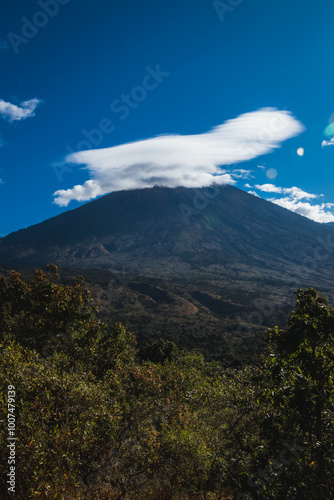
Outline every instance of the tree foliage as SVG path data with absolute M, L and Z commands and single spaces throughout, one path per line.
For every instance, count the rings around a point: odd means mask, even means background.
M 296 309 L 290 314 L 286 330 L 273 329 L 269 336 L 269 353 L 265 360 L 265 373 L 267 377 L 267 387 L 262 402 L 266 399 L 274 410 L 264 421 L 265 435 L 267 439 L 267 450 L 272 454 L 283 448 L 286 441 L 297 443 L 298 453 L 284 476 L 279 478 L 277 489 L 277 496 L 267 498 L 282 498 L 289 490 L 289 498 L 331 498 L 334 486 L 333 445 L 334 397 L 334 312 L 324 297 L 319 297 L 315 289 L 310 288 L 305 290 L 299 289 L 296 293 Z
M 45 272 L 37 271 L 33 280 L 25 280 L 16 272 L 0 277 L 0 316 L 1 338 L 0 376 L 1 386 L 1 420 L 6 421 L 7 386 L 15 385 L 17 396 L 17 424 L 19 469 L 17 498 L 102 499 L 144 499 L 161 500 L 185 498 L 222 499 L 302 499 L 333 498 L 333 358 L 334 312 L 314 289 L 298 290 L 296 308 L 291 314 L 287 330 L 272 329 L 268 338 L 268 349 L 257 364 L 234 369 L 205 361 L 202 355 L 179 351 L 173 343 L 161 340 L 138 351 L 134 336 L 118 323 L 109 325 L 100 321 L 96 302 L 81 278 L 72 285 L 62 285 L 57 268 L 51 264 Z M 0 427 L 1 457 L 7 469 L 6 428 Z M 7 491 L 6 478 L 2 474 L 0 488 Z

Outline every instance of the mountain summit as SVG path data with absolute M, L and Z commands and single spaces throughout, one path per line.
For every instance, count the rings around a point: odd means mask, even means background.
M 157 187 L 138 190 L 115 192 L 36 225 L 10 234 L 0 240 L 0 266 L 22 265 L 27 266 L 36 265 L 41 266 L 52 261 L 59 265 L 89 268 L 100 268 L 122 271 L 138 271 L 143 274 L 169 277 L 181 274 L 198 273 L 224 274 L 228 271 L 257 273 L 257 269 L 271 273 L 294 275 L 298 268 L 301 274 L 333 268 L 334 229 L 315 222 L 229 185 L 198 189 Z

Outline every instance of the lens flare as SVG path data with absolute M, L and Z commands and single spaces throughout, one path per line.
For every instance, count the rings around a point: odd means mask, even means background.
M 269 179 L 275 179 L 277 176 L 277 170 L 273 168 L 267 170 L 266 175 Z
M 324 131 L 324 135 L 328 137 L 330 137 L 334 135 L 334 122 L 328 125 Z

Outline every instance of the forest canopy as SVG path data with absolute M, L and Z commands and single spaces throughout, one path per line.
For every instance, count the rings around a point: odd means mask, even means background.
M 236 368 L 205 360 L 201 354 L 180 350 L 165 338 L 139 349 L 133 335 L 121 323 L 107 324 L 99 319 L 97 302 L 80 277 L 71 285 L 63 284 L 57 267 L 50 263 L 46 271 L 37 270 L 33 279 L 25 279 L 16 272 L 0 276 L 1 418 L 3 424 L 0 430 L 2 469 L 8 471 L 8 387 L 15 388 L 16 448 L 16 498 L 103 499 L 177 499 L 181 498 L 232 499 L 315 499 L 334 498 L 333 430 L 334 416 L 334 311 L 313 288 L 297 291 L 295 309 L 290 313 L 287 329 L 281 330 L 277 327 L 268 332 L 266 349 L 255 363 Z M 9 494 L 6 474 L 1 475 L 1 490 Z

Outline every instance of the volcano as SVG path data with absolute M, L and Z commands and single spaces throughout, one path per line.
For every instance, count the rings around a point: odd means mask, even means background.
M 227 275 L 231 277 L 242 274 L 260 278 L 266 275 L 272 277 L 301 277 L 310 276 L 313 280 L 322 279 L 332 281 L 334 261 L 334 228 L 324 224 L 320 224 L 232 186 L 226 185 L 197 189 L 180 187 L 176 188 L 157 187 L 137 190 L 114 192 L 84 205 L 26 229 L 20 230 L 0 239 L 0 266 L 43 266 L 51 261 L 61 266 L 95 269 L 95 268 L 172 278 L 183 276 L 211 277 Z
M 262 348 L 265 331 L 274 326 L 285 327 L 288 313 L 293 305 L 293 292 L 299 288 L 315 287 L 332 301 L 334 297 L 334 228 L 327 224 L 320 224 L 229 185 L 198 189 L 153 187 L 149 189 L 115 192 L 26 229 L 18 231 L 0 239 L 0 266 L 5 272 L 8 268 L 33 273 L 33 267 L 41 268 L 52 261 L 61 267 L 61 276 L 70 278 L 81 273 L 99 301 L 106 320 L 120 321 L 136 334 L 138 341 L 144 344 L 161 336 L 186 349 L 198 349 L 211 359 L 232 362 L 236 359 L 247 362 L 255 358 Z

